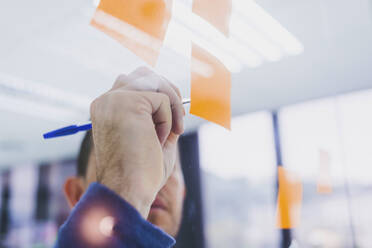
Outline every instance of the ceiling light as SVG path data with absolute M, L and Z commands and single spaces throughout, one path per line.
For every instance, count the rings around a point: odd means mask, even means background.
M 226 37 L 210 23 L 192 12 L 190 7 L 181 1 L 175 1 L 173 12 L 173 18 L 171 22 L 172 30 L 168 35 L 172 37 L 167 40 L 173 39 L 178 40 L 182 37 L 184 39 L 189 39 L 219 59 L 231 72 L 239 72 L 243 66 L 252 67 L 256 67 L 262 64 L 264 60 L 271 61 L 278 61 L 284 56 L 300 54 L 303 50 L 303 45 L 278 22 L 253 1 L 247 0 L 235 0 L 233 3 L 233 10 L 230 23 L 230 36 Z
M 45 103 L 46 104 L 36 102 L 31 100 L 25 99 L 18 97 L 11 96 L 0 93 L 0 109 L 6 111 L 19 114 L 27 115 L 48 121 L 52 121 L 65 123 L 76 122 L 76 120 L 81 120 L 84 115 L 79 111 L 49 104 Z
M 304 48 L 297 38 L 288 31 L 276 20 L 261 7 L 252 0 L 234 0 L 233 9 L 233 15 L 236 15 L 236 18 L 240 18 L 242 22 L 252 25 L 258 31 L 262 33 L 266 36 L 268 40 L 279 45 L 287 54 L 292 55 L 297 55 L 303 52 Z M 240 30 L 243 32 L 246 30 L 242 29 Z
M 82 95 L 73 93 L 63 90 L 49 86 L 45 83 L 37 83 L 33 81 L 21 79 L 4 73 L 0 73 L 0 87 L 3 92 L 8 92 L 8 94 L 16 95 L 22 97 L 34 98 L 35 101 L 48 101 L 49 103 L 53 103 L 71 107 L 82 110 L 86 110 L 89 106 L 92 100 L 92 98 Z
M 51 121 L 66 122 L 80 120 L 86 120 L 88 117 L 89 106 L 92 100 L 91 98 L 62 90 L 43 84 L 17 78 L 0 72 L 0 109 L 11 112 L 29 115 Z

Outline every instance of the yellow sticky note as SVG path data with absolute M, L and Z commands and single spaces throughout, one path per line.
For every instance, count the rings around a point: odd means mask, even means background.
M 207 120 L 218 124 L 228 129 L 231 129 L 231 102 L 231 72 L 216 58 L 203 49 L 194 44 L 192 45 L 191 80 L 191 100 L 190 113 L 203 118 Z
M 277 224 L 278 228 L 286 229 L 293 228 L 297 227 L 299 225 L 301 212 L 303 187 L 300 179 L 293 174 L 284 169 L 282 166 L 278 166 L 278 170 L 279 188 L 277 206 Z
M 214 26 L 227 36 L 228 36 L 229 30 L 230 19 L 232 7 L 232 0 L 194 0 L 192 8 L 194 13 L 198 15 L 203 18 Z
M 172 0 L 101 0 L 99 5 L 91 21 L 91 25 L 95 27 L 115 39 L 149 64 L 155 66 L 164 39 L 171 15 L 171 10 Z

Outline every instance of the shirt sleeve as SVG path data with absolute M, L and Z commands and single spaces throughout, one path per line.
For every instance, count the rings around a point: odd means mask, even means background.
M 143 218 L 138 211 L 121 197 L 103 185 L 98 183 L 92 183 L 74 208 L 66 221 L 61 227 L 59 231 L 55 248 L 59 248 L 70 247 L 74 248 L 101 247 L 119 248 L 143 247 L 164 248 L 173 247 L 175 240 L 163 231 Z

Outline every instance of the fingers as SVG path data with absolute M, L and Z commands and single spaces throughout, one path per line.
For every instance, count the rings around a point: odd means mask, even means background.
M 123 74 L 119 76 L 114 85 L 112 89 L 121 89 L 139 91 L 146 91 L 159 92 L 169 96 L 172 113 L 172 131 L 176 134 L 180 135 L 184 132 L 183 118 L 185 114 L 185 111 L 183 107 L 181 94 L 177 87 L 171 83 L 166 79 L 162 76 L 158 75 L 145 67 L 141 67 L 128 75 Z
M 163 146 L 171 132 L 172 126 L 172 115 L 171 108 L 169 100 L 169 97 L 163 94 L 148 92 L 144 92 L 143 94 L 148 100 L 151 104 L 152 108 L 152 116 L 158 138 L 162 146 Z
M 129 74 L 129 75 L 132 80 L 137 78 L 144 77 L 148 75 L 153 74 L 154 72 L 148 68 L 144 66 L 140 66 L 142 67 L 139 67 L 135 70 Z
M 180 99 L 182 102 L 182 96 L 180 90 L 173 84 L 167 79 L 165 77 L 161 76 L 164 81 L 173 88 L 173 89 L 177 95 Z
M 174 89 L 168 83 L 164 81 L 164 83 L 160 84 L 159 91 L 160 92 L 165 94 L 169 97 L 171 106 L 172 114 L 172 131 L 176 134 L 182 134 L 184 130 L 183 122 L 184 112 L 183 107 L 182 100 L 178 95 Z
M 174 111 L 182 111 L 183 116 L 187 115 L 186 114 L 185 109 L 183 106 L 182 100 L 182 96 L 180 91 L 177 86 L 176 86 L 169 81 L 169 80 L 164 77 L 162 77 L 163 79 L 174 91 L 180 99 L 181 103 L 180 102 L 181 106 L 180 105 L 181 109 L 182 110 L 177 109 Z M 177 112 L 178 118 L 177 117 L 178 122 L 182 123 L 182 130 L 184 130 L 183 119 L 180 120 L 179 118 L 180 112 Z
M 119 75 L 116 80 L 112 89 L 117 89 L 121 87 L 125 87 L 128 84 L 132 84 L 137 85 L 136 80 L 149 75 L 154 72 L 145 67 L 139 67 L 128 75 L 124 74 Z M 147 89 L 143 89 L 144 91 Z

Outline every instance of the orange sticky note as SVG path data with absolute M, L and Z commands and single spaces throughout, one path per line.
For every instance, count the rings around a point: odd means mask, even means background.
M 228 36 L 229 30 L 230 19 L 232 7 L 232 0 L 194 0 L 192 8 L 194 13 L 198 15 L 203 18 L 214 26 L 227 36 Z
M 321 150 L 319 150 L 319 171 L 317 183 L 317 192 L 320 194 L 328 194 L 332 193 L 333 189 L 332 188 L 332 181 L 330 173 L 330 164 L 331 158 L 330 160 L 330 155 L 327 151 Z
M 203 118 L 207 120 L 218 124 L 228 129 L 231 129 L 231 95 L 231 73 L 219 60 L 197 45 L 193 44 L 192 46 L 191 79 L 191 100 L 190 113 Z
M 102 31 L 118 41 L 148 63 L 153 66 L 155 65 L 164 39 L 171 15 L 171 10 L 172 0 L 101 0 L 99 5 L 91 21 L 91 25 Z
M 298 226 L 300 222 L 300 218 L 302 202 L 302 194 L 303 188 L 300 179 L 293 174 L 284 169 L 282 166 L 278 166 L 278 170 L 279 188 L 277 206 L 277 224 L 278 228 L 286 229 L 293 228 Z

